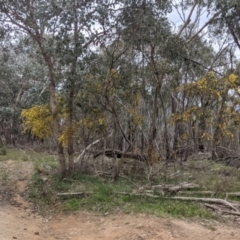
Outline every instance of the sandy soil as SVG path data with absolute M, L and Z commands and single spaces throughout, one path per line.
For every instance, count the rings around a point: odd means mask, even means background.
M 5 167 L 12 170 L 14 177 L 10 176 L 11 184 L 8 188 L 15 193 L 6 197 L 6 186 L 0 186 L 0 240 L 8 240 L 12 239 L 29 240 L 51 239 L 66 240 L 93 240 L 100 239 L 108 240 L 112 239 L 121 240 L 186 240 L 240 240 L 240 224 L 236 222 L 228 225 L 210 221 L 196 222 L 187 221 L 176 219 L 163 219 L 152 216 L 131 214 L 111 214 L 106 216 L 84 212 L 80 212 L 73 214 L 68 214 L 64 213 L 54 214 L 49 213 L 44 217 L 40 215 L 37 211 L 33 211 L 29 204 L 24 198 L 24 194 L 27 187 L 28 181 L 32 168 L 29 162 L 23 162 L 7 161 Z

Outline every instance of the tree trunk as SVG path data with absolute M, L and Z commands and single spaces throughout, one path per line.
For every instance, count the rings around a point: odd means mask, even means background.
M 160 94 L 160 99 L 162 107 L 164 119 L 164 135 L 166 143 L 165 150 L 166 148 L 166 160 L 169 160 L 171 153 L 169 142 L 168 131 L 167 123 L 166 112 L 163 99 L 161 93 Z
M 68 158 L 69 170 L 69 174 L 72 175 L 74 171 L 74 156 L 73 137 L 73 133 L 74 135 L 73 128 L 73 124 L 74 100 L 74 96 L 75 82 L 77 70 L 77 59 L 78 53 L 77 45 L 79 40 L 78 27 L 78 21 L 77 17 L 76 8 L 74 10 L 74 53 L 73 60 L 71 68 L 71 75 L 69 81 L 69 94 L 68 109 L 69 113 L 68 120 L 68 126 L 71 130 L 71 134 L 67 137 L 69 137 L 68 142 Z
M 54 68 L 51 56 L 48 55 L 43 47 L 40 39 L 38 39 L 38 44 L 40 48 L 42 54 L 44 58 L 46 64 L 48 68 L 50 79 L 49 85 L 50 99 L 50 103 L 51 111 L 53 119 L 53 133 L 54 139 L 57 145 L 58 151 L 59 166 L 59 170 L 61 177 L 64 177 L 66 173 L 66 166 L 64 153 L 62 144 L 58 140 L 61 134 L 59 122 L 58 112 L 56 100 L 56 82 Z
M 213 139 L 212 154 L 212 159 L 214 160 L 218 158 L 217 149 L 217 145 L 218 147 L 220 142 L 220 138 L 221 130 L 220 125 L 222 122 L 223 113 L 224 109 L 224 105 L 227 97 L 227 92 L 224 94 L 223 94 L 221 106 L 217 117 L 216 123 L 216 127 L 213 135 Z
M 156 137 L 157 130 L 156 128 L 156 124 L 158 113 L 158 98 L 161 87 L 161 84 L 158 84 L 155 89 L 154 96 L 153 105 L 152 116 L 152 120 L 151 122 L 149 135 L 148 140 L 148 159 L 150 166 L 152 163 L 153 159 L 154 141 Z
M 60 174 L 61 178 L 64 178 L 66 175 L 67 171 L 65 157 L 64 153 L 64 149 L 61 143 L 58 143 L 58 151 L 59 167 L 59 176 Z

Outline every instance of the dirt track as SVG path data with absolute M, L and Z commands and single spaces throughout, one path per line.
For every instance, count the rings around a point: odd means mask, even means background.
M 240 240 L 240 229 L 217 225 L 209 225 L 209 227 L 214 228 L 214 230 L 200 224 L 187 222 L 180 220 L 169 220 L 153 217 L 141 215 L 121 215 L 99 216 L 92 214 L 79 212 L 81 213 L 67 215 L 61 214 L 52 218 L 52 219 L 42 217 L 12 206 L 4 205 L 0 205 L 0 239 L 3 240 L 17 239 L 24 240 L 56 239 L 63 240 L 69 239 L 74 240 L 91 240 L 100 239 L 108 240 L 112 239 L 125 240 L 141 240 L 145 239 L 160 240 L 193 240 Z
M 48 217 L 41 216 L 36 212 L 34 213 L 27 202 L 23 198 L 25 190 L 27 186 L 29 174 L 32 168 L 29 162 L 16 163 L 14 160 L 6 162 L 8 168 L 14 172 L 14 178 L 17 178 L 14 184 L 14 190 L 15 196 L 10 202 L 4 198 L 3 193 L 0 186 L 0 240 L 18 239 L 23 240 L 57 239 L 62 240 L 93 240 L 100 239 L 108 240 L 112 239 L 123 240 L 155 240 L 153 239 L 165 240 L 240 240 L 240 224 L 236 223 L 232 226 L 223 225 L 215 222 L 205 221 L 201 223 L 172 219 L 161 219 L 153 216 L 130 214 L 117 214 L 105 216 L 96 214 L 80 212 L 73 214 L 65 214 L 61 213 L 53 215 L 48 214 Z

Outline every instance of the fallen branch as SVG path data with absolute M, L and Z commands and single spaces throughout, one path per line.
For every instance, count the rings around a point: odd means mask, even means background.
M 212 210 L 220 212 L 221 210 L 217 207 L 213 205 L 207 204 L 208 203 L 204 204 L 204 206 L 211 209 Z
M 209 203 L 221 204 L 232 209 L 233 210 L 237 212 L 238 212 L 240 211 L 236 208 L 229 202 L 223 199 L 211 198 L 203 198 L 189 197 L 185 197 L 173 196 L 175 197 L 171 197 L 171 199 L 187 201 L 196 201 L 200 202 Z
M 156 192 L 160 190 L 162 193 L 162 191 L 165 192 L 177 192 L 181 190 L 188 190 L 192 189 L 199 188 L 199 185 L 192 183 L 182 183 L 180 184 L 175 186 L 169 185 L 158 185 L 152 186 L 153 191 Z
M 169 199 L 179 200 L 188 201 L 196 201 L 200 202 L 209 203 L 220 204 L 230 208 L 235 211 L 239 213 L 240 214 L 239 210 L 233 206 L 230 202 L 227 201 L 222 199 L 212 198 L 203 198 L 185 197 L 180 197 L 177 196 L 173 197 L 166 197 Z M 115 194 L 119 194 L 124 195 L 141 196 L 145 196 L 153 198 L 163 198 L 150 193 L 133 193 L 119 192 Z
M 126 158 L 135 159 L 137 160 L 146 162 L 147 157 L 145 155 L 141 154 L 137 154 L 128 152 L 124 152 L 119 150 L 115 150 L 107 149 L 104 151 L 97 151 L 93 152 L 94 154 L 93 158 L 95 158 L 99 156 L 104 154 L 105 156 L 113 158 L 117 157 L 118 158 L 122 158 L 122 157 Z
M 217 193 L 213 191 L 190 191 L 186 192 L 182 191 L 179 191 L 178 194 L 187 194 L 191 195 L 198 194 L 203 194 L 203 195 L 205 194 L 208 195 L 206 194 L 213 195 Z M 231 196 L 240 197 L 240 192 L 227 192 L 225 193 L 224 191 L 224 194 L 228 195 L 226 196 Z
M 105 138 L 101 138 L 99 139 L 98 139 L 93 142 L 86 147 L 81 153 L 74 161 L 74 163 L 76 163 L 80 160 L 87 150 L 91 148 L 91 147 L 99 142 Z M 110 137 L 112 135 L 113 131 L 107 136 Z
M 60 197 L 67 197 L 74 196 L 72 197 L 77 196 L 75 197 L 79 196 L 83 196 L 84 197 L 88 195 L 93 194 L 93 192 L 70 192 L 68 193 L 57 193 L 56 195 Z
M 223 214 L 227 214 L 231 215 L 240 216 L 240 212 L 226 211 L 222 211 L 221 213 Z
M 226 211 L 225 210 L 223 211 L 217 207 L 209 204 L 204 204 L 204 206 L 206 206 L 208 208 L 213 209 L 211 210 L 217 211 L 221 214 L 227 214 L 236 216 L 240 216 L 240 212 Z

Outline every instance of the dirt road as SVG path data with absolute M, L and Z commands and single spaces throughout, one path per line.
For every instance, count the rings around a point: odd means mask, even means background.
M 22 240 L 41 240 L 46 239 L 50 240 L 54 239 L 63 240 L 94 240 L 98 239 L 107 240 L 145 240 L 191 240 L 240 240 L 240 230 L 236 227 L 229 227 L 218 224 L 209 223 L 204 225 L 197 223 L 191 223 L 187 221 L 168 219 L 160 219 L 156 217 L 141 215 L 122 214 L 116 215 L 102 216 L 81 212 L 74 214 L 60 214 L 50 219 L 32 213 L 27 209 L 21 209 L 7 205 L 0 205 L 0 239 L 3 240 L 17 239 Z
M 40 216 L 38 212 L 34 212 L 24 197 L 24 191 L 26 190 L 32 167 L 28 162 L 17 163 L 13 161 L 8 161 L 6 167 L 14 172 L 14 176 L 15 180 L 9 176 L 10 180 L 14 180 L 14 196 L 10 198 L 5 198 L 6 192 L 0 184 L 0 240 L 9 240 L 13 239 L 26 240 L 41 240 L 45 239 L 50 240 L 54 239 L 63 240 L 97 240 L 95 239 L 105 240 L 182 240 L 240 240 L 240 225 L 238 222 L 231 225 L 222 224 L 210 221 L 196 222 L 192 222 L 188 220 L 170 219 L 163 219 L 152 216 L 131 214 L 110 214 L 106 216 L 91 213 L 81 212 L 73 214 L 60 213 L 52 215 L 49 213 L 46 217 Z

